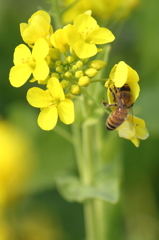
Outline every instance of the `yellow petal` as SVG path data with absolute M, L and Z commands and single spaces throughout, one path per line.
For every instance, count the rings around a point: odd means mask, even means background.
M 47 131 L 51 130 L 56 126 L 58 118 L 58 114 L 57 109 L 56 107 L 51 107 L 53 108 L 43 108 L 40 113 L 38 117 L 38 124 L 42 129 Z
M 65 100 L 61 102 L 58 106 L 58 113 L 61 121 L 66 124 L 70 124 L 74 122 L 74 117 L 75 119 L 74 112 L 74 105 L 72 101 L 72 100 L 65 98 Z
M 33 75 L 36 80 L 45 80 L 47 77 L 49 73 L 49 68 L 45 60 L 40 60 L 42 61 L 38 61 L 36 65 L 34 72 L 33 70 Z
M 62 87 L 59 81 L 56 77 L 51 77 L 48 82 L 47 88 L 48 86 L 49 91 L 54 99 L 64 100 L 65 97 L 64 94 Z
M 112 68 L 110 73 L 109 76 L 111 80 L 114 79 L 115 72 L 117 67 L 117 64 L 115 64 L 113 68 Z M 106 85 L 106 87 L 107 87 L 107 86 Z
M 31 106 L 32 105 L 34 107 L 39 108 L 43 108 L 48 106 L 52 99 L 52 98 L 48 92 L 41 89 L 37 87 L 32 87 L 34 88 L 30 88 L 27 93 L 27 100 Z
M 48 44 L 46 40 L 42 38 L 39 38 L 35 43 L 34 47 L 33 48 L 32 55 L 36 60 L 43 59 L 46 57 L 49 52 L 49 48 Z
M 117 66 L 116 69 L 114 76 L 114 80 L 113 78 L 115 85 L 115 86 L 120 88 L 121 87 L 126 83 L 128 74 L 128 68 L 126 63 L 122 61 L 120 61 Z
M 140 140 L 137 138 L 133 138 L 135 139 L 131 139 L 131 142 L 137 147 L 139 147 L 140 143 Z
M 134 121 L 136 133 L 137 138 L 144 140 L 148 138 L 149 136 L 148 130 L 146 129 L 145 122 L 144 120 L 136 117 L 134 117 Z
M 68 24 L 64 29 L 65 34 L 66 38 L 66 42 L 71 46 L 72 46 L 77 42 L 80 40 L 82 40 L 82 37 L 75 27 L 76 26 L 74 26 L 70 24 Z M 51 38 L 52 40 L 52 37 Z
M 133 69 L 128 65 L 127 64 L 128 70 L 128 72 L 127 83 L 132 82 L 138 82 L 139 80 L 139 76 L 135 70 Z
M 85 42 L 82 40 L 78 41 L 73 47 L 73 49 L 78 57 L 81 58 L 88 58 L 95 55 L 97 52 L 97 48 L 95 44 L 89 44 Z
M 13 87 L 19 87 L 25 84 L 25 83 L 29 78 L 32 72 L 31 68 L 26 64 L 20 64 L 22 65 L 13 66 L 10 71 L 9 78 L 10 82 Z
M 97 28 L 99 29 L 95 29 L 94 32 L 93 30 L 89 36 L 89 40 L 88 41 L 92 42 L 90 43 L 98 44 L 102 44 L 114 41 L 115 37 L 112 33 L 111 31 L 106 28 Z
M 132 102 L 134 103 L 138 97 L 139 96 L 140 88 L 138 83 L 136 82 L 131 82 L 130 81 L 129 86 L 131 90 L 132 98 Z
M 130 122 L 126 120 L 117 128 L 117 129 L 119 136 L 123 138 L 129 139 L 129 140 L 134 138 L 136 133 L 134 126 L 132 129 L 130 126 Z
M 29 44 L 34 44 L 39 37 L 39 35 L 40 37 L 42 33 L 42 29 L 38 27 L 38 28 L 35 26 L 28 26 L 22 33 L 22 37 L 24 41 L 25 42 Z
M 45 29 L 46 25 L 47 24 L 45 23 L 50 24 L 51 19 L 49 14 L 45 11 L 41 10 L 40 10 L 36 12 L 31 16 L 31 17 L 28 22 L 31 24 L 33 24 L 33 20 L 34 22 L 35 20 L 39 23 L 40 23 L 43 28 Z
M 20 26 L 20 31 L 22 37 L 24 31 L 27 29 L 28 25 L 27 23 L 21 23 Z
M 75 27 L 79 32 L 84 31 L 84 32 L 90 30 L 94 29 L 98 26 L 96 20 L 94 18 L 87 14 L 81 14 L 77 16 L 74 20 L 74 25 Z
M 14 54 L 14 59 L 13 61 L 15 65 L 18 65 L 27 62 L 25 61 L 29 61 L 27 60 L 32 58 L 32 57 L 30 49 L 25 45 L 23 44 L 18 45 L 15 49 Z

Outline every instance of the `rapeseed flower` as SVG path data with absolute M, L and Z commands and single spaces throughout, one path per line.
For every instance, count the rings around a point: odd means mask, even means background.
M 79 58 L 88 58 L 93 56 L 97 54 L 98 50 L 96 44 L 103 44 L 108 43 L 114 41 L 115 38 L 111 31 L 106 28 L 99 27 L 95 19 L 88 14 L 84 13 L 85 14 L 81 14 L 74 19 L 74 23 L 73 25 L 69 24 L 64 28 L 66 35 L 66 40 L 67 42 L 71 47 Z
M 140 140 L 144 140 L 148 138 L 149 136 L 149 134 L 145 124 L 145 121 L 141 119 L 134 116 L 129 115 L 122 125 L 117 128 L 118 133 L 120 137 L 130 140 L 136 147 L 139 147 L 140 141 Z
M 62 18 L 64 23 L 66 24 L 73 21 L 73 20 L 76 16 L 82 12 L 86 11 L 87 9 L 91 9 L 93 13 L 93 16 L 102 20 L 114 20 L 112 19 L 120 20 L 124 18 L 129 17 L 128 16 L 134 8 L 136 8 L 140 1 L 141 0 L 100 0 L 96 1 L 88 0 L 87 1 L 83 0 L 78 1 L 74 0 L 62 0 L 62 1 L 66 7 L 75 2 L 77 2 L 70 7 L 69 7 L 67 11 L 65 11 Z
M 140 143 L 140 139 L 144 140 L 145 139 L 149 137 L 148 131 L 146 128 L 144 120 L 138 118 L 132 115 L 130 111 L 131 110 L 130 106 L 133 105 L 139 95 L 140 88 L 138 83 L 139 79 L 138 73 L 123 61 L 121 61 L 113 67 L 109 75 L 109 77 L 104 86 L 108 88 L 107 94 L 109 103 L 108 106 L 110 105 L 112 111 L 114 111 L 118 106 L 122 108 L 123 107 L 127 113 L 127 116 L 123 123 L 118 127 L 115 129 L 117 130 L 120 137 L 125 138 L 132 141 L 135 146 L 138 147 Z M 119 90 L 125 85 L 129 86 L 130 90 L 130 93 L 131 97 L 126 102 L 125 98 L 123 102 L 128 106 L 124 106 L 120 105 L 122 101 L 122 99 L 120 100 L 121 102 L 117 102 L 114 98 L 114 89 Z M 121 115 L 122 117 L 122 112 Z
M 55 33 L 51 35 L 51 39 L 50 39 L 53 46 L 54 46 L 57 50 L 58 48 L 61 53 L 65 53 L 69 48 L 69 46 L 66 41 L 65 34 L 65 33 L 64 29 L 58 29 Z
M 35 43 L 39 38 L 43 38 L 48 42 L 49 46 L 51 46 L 50 41 L 50 37 L 53 32 L 52 26 L 50 25 L 51 19 L 49 14 L 45 11 L 39 10 L 32 15 L 28 21 L 28 25 L 27 23 L 21 23 L 20 26 L 20 31 L 22 38 L 24 42 L 31 46 L 31 45 L 35 44 Z
M 9 203 L 13 201 L 17 198 L 24 187 L 26 185 L 28 177 L 30 177 L 32 167 L 31 163 L 28 159 L 32 159 L 34 155 L 29 146 L 29 140 L 23 132 L 19 131 L 19 129 L 7 121 L 0 119 L 0 144 L 1 148 L 0 155 L 0 210 Z
M 23 85 L 30 77 L 33 73 L 33 77 L 37 80 L 45 80 L 47 77 L 49 73 L 49 68 L 47 63 L 45 59 L 49 52 L 49 48 L 48 44 L 45 39 L 41 38 L 36 41 L 36 42 L 31 53 L 30 49 L 25 45 L 23 44 L 18 45 L 15 49 L 13 63 L 14 61 L 15 66 L 12 67 L 10 71 L 9 78 L 11 85 L 15 87 L 19 87 Z
M 110 87 L 111 89 L 114 85 L 116 88 L 120 88 L 122 87 L 126 84 L 130 86 L 132 97 L 132 103 L 134 103 L 139 95 L 140 89 L 138 82 L 139 81 L 139 77 L 136 71 L 133 69 L 123 61 L 121 61 L 117 64 L 115 64 L 111 71 L 109 75 L 109 77 L 104 86 L 108 88 L 108 100 L 110 104 L 114 103 L 112 94 L 110 90 Z
M 44 130 L 51 130 L 56 126 L 58 119 L 58 115 L 60 119 L 64 124 L 70 124 L 74 122 L 74 105 L 71 99 L 67 98 L 65 95 L 61 85 L 59 81 L 56 77 L 51 77 L 48 82 L 47 86 L 47 90 L 43 90 L 37 87 L 34 87 L 28 90 L 27 97 L 28 103 L 34 107 L 39 108 L 40 108 L 40 113 L 38 117 L 38 125 Z

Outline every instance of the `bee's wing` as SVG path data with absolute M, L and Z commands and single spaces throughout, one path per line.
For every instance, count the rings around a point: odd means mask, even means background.
M 134 125 L 134 117 L 132 107 L 128 109 L 128 115 L 126 119 L 128 122 L 130 130 L 132 130 Z
M 129 115 L 127 118 L 117 130 L 118 130 L 119 136 L 127 139 L 132 139 L 134 136 L 136 132 L 134 126 L 132 121 L 131 123 L 131 117 L 133 117 Z

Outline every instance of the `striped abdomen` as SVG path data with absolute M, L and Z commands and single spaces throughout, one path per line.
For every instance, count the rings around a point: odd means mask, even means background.
M 109 116 L 106 122 L 106 126 L 108 130 L 113 130 L 120 126 L 124 121 L 126 118 L 128 114 L 128 110 L 122 107 L 117 107 Z

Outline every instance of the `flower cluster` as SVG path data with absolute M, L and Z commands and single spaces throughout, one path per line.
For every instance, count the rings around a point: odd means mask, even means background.
M 131 98 L 125 100 L 125 106 L 120 104 L 121 106 L 120 107 L 126 108 L 126 104 L 130 109 L 130 105 L 134 104 L 139 95 L 140 88 L 138 83 L 139 79 L 137 72 L 124 62 L 122 61 L 121 61 L 113 67 L 110 73 L 109 78 L 106 82 L 104 86 L 108 88 L 107 92 L 109 104 L 108 106 L 111 106 L 112 111 L 114 111 L 115 107 L 113 106 L 118 106 L 119 104 L 114 98 L 114 95 L 112 94 L 112 90 L 115 86 L 115 89 L 120 90 L 121 90 L 123 86 L 128 86 L 130 89 Z M 132 141 L 135 146 L 138 147 L 140 142 L 140 138 L 142 140 L 147 139 L 149 135 L 147 130 L 145 124 L 144 120 L 138 118 L 132 115 L 131 111 L 127 116 L 124 122 L 118 127 L 116 129 L 118 132 L 119 136 L 127 139 Z M 127 97 L 127 93 L 126 92 L 125 97 L 126 98 Z
M 74 105 L 72 99 L 74 95 L 80 94 L 81 88 L 89 85 L 92 77 L 94 77 L 106 64 L 103 60 L 98 60 L 90 61 L 89 58 L 96 55 L 96 54 L 103 49 L 98 49 L 97 45 L 112 42 L 115 38 L 111 31 L 106 28 L 102 28 L 97 24 L 96 19 L 92 18 L 89 11 L 76 17 L 73 24 L 69 24 L 63 28 L 59 29 L 54 32 L 52 27 L 50 24 L 50 15 L 46 12 L 41 10 L 34 13 L 30 18 L 27 23 L 20 23 L 20 31 L 22 38 L 27 45 L 21 44 L 15 48 L 13 61 L 15 65 L 10 69 L 9 79 L 12 86 L 16 87 L 20 87 L 29 80 L 33 83 L 36 82 L 44 88 L 34 87 L 28 90 L 27 97 L 28 102 L 34 107 L 40 108 L 40 113 L 38 117 L 38 125 L 44 130 L 50 130 L 55 127 L 59 116 L 62 122 L 66 124 L 70 124 L 74 122 Z
M 91 15 L 91 10 L 79 15 L 74 19 L 73 24 L 69 24 L 62 28 L 54 32 L 50 23 L 51 19 L 47 12 L 40 10 L 33 14 L 27 23 L 20 23 L 20 31 L 22 38 L 27 45 L 21 44 L 15 48 L 13 61 L 15 65 L 10 69 L 9 79 L 12 86 L 16 87 L 20 87 L 25 84 L 28 80 L 32 83 L 36 82 L 42 87 L 33 87 L 28 90 L 27 95 L 27 100 L 33 107 L 41 109 L 37 121 L 40 127 L 44 130 L 51 130 L 56 126 L 58 118 L 65 124 L 70 124 L 74 122 L 75 118 L 73 97 L 82 93 L 82 88 L 88 87 L 90 83 L 95 82 L 91 80 L 101 69 L 105 67 L 106 63 L 101 60 L 93 60 L 89 58 L 94 57 L 99 52 L 103 49 L 98 47 L 104 44 L 112 42 L 115 38 L 112 32 L 108 29 L 99 26 L 96 21 Z M 131 140 L 135 146 L 139 147 L 139 139 L 147 139 L 148 133 L 144 121 L 127 112 L 135 102 L 138 97 L 140 89 L 138 84 L 139 78 L 138 73 L 124 62 L 121 61 L 113 67 L 111 71 L 108 79 L 105 84 L 108 89 L 108 105 L 105 101 L 103 105 L 111 108 L 114 117 L 118 113 L 120 119 L 119 123 L 114 125 L 111 129 L 116 129 L 121 137 Z M 116 99 L 116 94 L 126 88 L 130 89 L 124 98 L 128 95 L 131 95 L 130 99 L 123 100 L 121 96 Z

